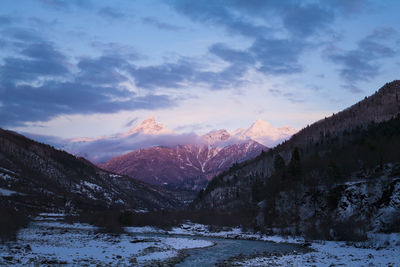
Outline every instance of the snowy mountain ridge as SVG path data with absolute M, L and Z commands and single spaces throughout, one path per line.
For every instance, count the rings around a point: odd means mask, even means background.
M 259 119 L 248 128 L 246 129 L 237 129 L 232 135 L 239 139 L 251 139 L 263 144 L 264 145 L 271 147 L 289 138 L 298 131 L 288 126 L 284 126 L 279 128 L 275 128 L 268 123 L 260 119 Z
M 179 145 L 167 147 L 163 146 L 157 146 L 135 150 L 126 154 L 112 158 L 105 163 L 98 165 L 102 168 L 114 172 L 129 175 L 150 184 L 175 188 L 197 190 L 204 188 L 208 181 L 216 175 L 228 169 L 235 163 L 240 162 L 256 157 L 263 151 L 269 150 L 268 148 L 253 140 L 239 140 L 239 142 L 229 144 L 229 141 L 219 139 L 216 137 L 228 138 L 227 135 L 217 135 L 205 136 L 210 143 L 206 144 L 193 144 Z
M 193 132 L 189 133 L 177 133 L 168 128 L 152 116 L 139 123 L 128 131 L 111 135 L 95 137 L 81 137 L 70 139 L 63 139 L 52 136 L 44 136 L 26 133 L 23 134 L 40 142 L 46 143 L 75 155 L 83 157 L 95 163 L 102 163 L 114 157 L 125 154 L 138 149 L 150 148 L 155 146 L 172 147 L 179 145 L 205 145 L 213 148 L 217 148 L 221 149 L 227 146 L 241 143 L 245 143 L 252 140 L 270 148 L 289 138 L 296 131 L 289 127 L 275 128 L 268 123 L 262 120 L 258 120 L 248 128 L 239 129 L 231 133 L 225 129 L 221 129 L 213 130 L 203 135 L 199 135 Z
M 171 134 L 174 132 L 173 131 L 166 128 L 164 124 L 157 122 L 156 121 L 154 116 L 150 116 L 152 117 L 149 117 L 143 121 L 138 125 L 125 133 L 119 134 L 119 136 L 126 136 L 133 135 L 138 133 L 146 135 L 154 135 L 167 134 Z
M 155 122 L 154 117 L 150 117 L 130 131 L 131 135 L 138 132 L 140 137 L 147 134 L 160 136 L 165 139 L 171 139 L 176 138 L 175 143 L 171 142 L 162 143 L 162 139 L 153 139 L 154 145 L 131 150 L 130 152 L 121 153 L 98 166 L 107 170 L 131 176 L 148 183 L 156 185 L 198 190 L 203 188 L 211 178 L 228 169 L 235 163 L 243 162 L 257 156 L 263 151 L 267 151 L 268 147 L 263 144 L 264 140 L 269 144 L 275 143 L 289 137 L 294 130 L 288 127 L 276 128 L 264 121 L 259 120 L 246 129 L 230 133 L 225 129 L 213 130 L 201 136 L 196 135 L 191 138 L 187 139 L 175 134 L 165 135 L 159 134 L 167 131 L 162 124 Z
M 271 147 L 275 146 L 280 142 L 289 138 L 289 137 L 297 132 L 296 130 L 288 126 L 284 126 L 279 128 L 275 128 L 267 122 L 259 119 L 248 128 L 240 128 L 231 133 L 224 129 L 212 130 L 205 134 L 200 136 L 200 140 L 207 144 L 212 145 L 222 141 L 226 141 L 230 139 L 246 140 L 251 139 L 256 141 L 266 146 Z M 114 139 L 133 136 L 136 135 L 146 136 L 169 135 L 177 135 L 174 131 L 169 129 L 163 124 L 156 121 L 154 116 L 150 116 L 128 131 L 110 136 L 103 136 L 95 138 L 81 137 L 68 140 L 72 143 L 82 143 L 108 139 L 112 138 Z

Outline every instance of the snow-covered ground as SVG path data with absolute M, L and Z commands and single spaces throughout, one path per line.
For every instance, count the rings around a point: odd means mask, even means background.
M 244 232 L 239 228 L 224 227 L 215 231 L 210 231 L 210 228 L 206 225 L 191 223 L 187 223 L 177 227 L 175 227 L 168 231 L 167 231 L 153 227 L 129 227 L 125 228 L 127 232 L 136 233 L 146 232 L 151 233 L 161 233 L 173 235 L 203 236 L 208 237 L 213 237 L 233 239 L 260 240 L 258 241 L 270 241 L 278 243 L 292 243 L 301 244 L 305 242 L 303 238 L 298 238 L 278 236 L 269 236 L 256 233 L 248 232 Z
M 69 224 L 59 221 L 53 221 L 54 218 L 46 222 L 41 216 L 40 220 L 32 222 L 29 227 L 20 231 L 16 242 L 10 242 L 4 245 L 0 245 L 0 266 L 43 265 L 49 264 L 52 265 L 64 264 L 76 266 L 88 265 L 89 266 L 105 266 L 107 265 L 118 266 L 152 265 L 152 263 L 172 259 L 180 256 L 183 249 L 187 249 L 207 247 L 214 245 L 210 241 L 194 239 L 189 237 L 150 236 L 145 234 L 123 234 L 119 236 L 101 233 L 97 232 L 95 227 L 85 224 Z M 46 218 L 51 217 L 46 213 Z M 52 217 L 61 217 L 57 215 Z
M 4 245 L 0 245 L 0 266 L 49 265 L 65 264 L 71 266 L 99 266 L 150 266 L 161 262 L 166 263 L 177 262 L 182 259 L 185 250 L 213 246 L 217 239 L 211 241 L 194 237 L 203 236 L 218 238 L 244 239 L 270 241 L 281 243 L 293 243 L 302 244 L 306 241 L 301 238 L 289 238 L 278 236 L 269 236 L 244 232 L 239 228 L 224 228 L 220 231 L 213 232 L 205 225 L 188 223 L 167 231 L 151 227 L 126 227 L 127 234 L 117 235 L 99 233 L 96 227 L 85 224 L 68 224 L 56 219 L 61 219 L 63 215 L 47 213 L 40 216 L 27 228 L 20 231 L 16 242 L 10 242 Z M 224 262 L 230 266 L 329 266 L 333 265 L 356 266 L 396 266 L 400 260 L 400 234 L 370 234 L 370 241 L 350 245 L 343 242 L 335 242 L 331 241 L 311 243 L 310 247 L 313 251 L 307 253 L 277 254 L 247 257 L 236 257 Z
M 362 266 L 399 266 L 400 258 L 400 251 L 399 236 L 397 235 L 395 242 L 390 244 L 366 244 L 368 247 L 359 247 L 352 245 L 348 245 L 344 242 L 338 242 L 330 241 L 318 243 L 312 243 L 311 248 L 316 251 L 304 254 L 293 254 L 281 256 L 256 257 L 251 259 L 234 261 L 231 265 L 238 266 L 293 266 Z M 386 238 L 391 239 L 387 235 Z
M 297 253 L 286 255 L 272 255 L 256 257 L 249 259 L 236 259 L 229 262 L 229 265 L 238 266 L 332 266 L 336 265 L 349 266 L 399 266 L 400 258 L 400 234 L 370 234 L 368 241 L 349 244 L 345 242 L 331 241 L 323 241 L 310 243 L 310 247 L 313 251 L 305 254 L 301 253 Z M 301 237 L 297 238 L 278 236 L 268 236 L 260 234 L 242 232 L 240 228 L 225 228 L 221 231 L 211 233 L 206 225 L 194 224 L 189 223 L 175 228 L 167 232 L 170 234 L 205 236 L 241 239 L 245 239 L 269 241 L 280 243 L 291 243 L 304 244 L 305 240 Z M 145 227 L 147 232 L 163 232 L 165 231 L 150 227 Z M 141 228 L 136 228 L 132 227 L 127 229 L 131 232 L 140 232 Z
M 10 196 L 16 194 L 17 194 L 17 192 L 10 190 L 2 188 L 0 188 L 0 196 Z

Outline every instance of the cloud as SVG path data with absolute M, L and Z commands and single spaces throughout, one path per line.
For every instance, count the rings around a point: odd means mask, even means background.
M 306 101 L 304 99 L 299 97 L 298 94 L 296 94 L 289 92 L 285 92 L 280 89 L 275 88 L 272 88 L 268 89 L 268 92 L 275 97 L 283 97 L 289 101 L 293 103 L 301 103 Z
M 98 84 L 117 84 L 128 80 L 127 76 L 121 73 L 120 71 L 130 67 L 130 63 L 122 57 L 118 55 L 103 55 L 97 58 L 83 58 L 78 62 L 77 67 L 81 70 L 77 75 L 76 80 L 81 83 Z
M 196 22 L 200 22 L 205 24 L 224 28 L 229 33 L 249 38 L 252 42 L 249 48 L 241 49 L 232 49 L 227 44 L 217 43 L 209 47 L 208 51 L 231 65 L 219 72 L 203 72 L 198 74 L 197 79 L 209 83 L 214 80 L 211 84 L 213 89 L 242 85 L 244 74 L 250 69 L 254 69 L 266 75 L 287 75 L 302 72 L 303 68 L 300 61 L 300 57 L 307 48 L 312 47 L 312 41 L 309 37 L 321 32 L 330 26 L 335 19 L 335 11 L 340 10 L 334 5 L 325 5 L 324 2 L 308 3 L 297 1 L 214 1 L 205 3 L 201 1 L 191 2 L 177 0 L 166 2 L 179 13 Z
M 299 58 L 301 54 L 306 47 L 306 45 L 300 41 L 289 40 L 285 39 L 270 39 L 258 38 L 249 48 L 242 50 L 238 50 L 232 49 L 223 44 L 218 43 L 210 47 L 209 51 L 226 62 L 228 62 L 232 65 L 220 74 L 228 80 L 229 79 L 237 80 L 237 78 L 242 76 L 249 68 L 254 68 L 265 74 L 290 74 L 302 71 L 302 68 L 299 62 Z
M 137 117 L 131 119 L 123 126 L 127 127 L 131 127 L 137 122 L 139 118 Z
M 269 32 L 271 28 L 260 25 L 255 25 L 246 18 L 235 14 L 235 1 L 230 2 L 222 1 L 212 1 L 205 3 L 202 1 L 191 1 L 191 2 L 181 0 L 167 1 L 166 3 L 170 5 L 179 13 L 192 19 L 193 21 L 206 23 L 212 25 L 219 25 L 225 28 L 229 33 L 238 34 L 250 37 L 257 37 L 265 34 Z
M 92 4 L 90 0 L 38 0 L 45 6 L 54 9 L 58 11 L 66 12 L 70 11 L 72 7 L 83 8 L 88 8 L 92 7 Z
M 98 41 L 93 41 L 91 44 L 92 47 L 98 49 L 102 50 L 102 53 L 109 56 L 115 56 L 115 55 L 123 57 L 127 60 L 135 60 L 144 58 L 143 56 L 138 54 L 136 50 L 133 46 L 127 45 L 122 44 L 114 42 L 106 42 L 106 43 Z
M 249 50 L 253 54 L 255 58 L 257 58 L 261 65 L 258 70 L 264 73 L 271 74 L 289 74 L 299 72 L 303 69 L 302 68 L 299 62 L 299 57 L 304 50 L 307 45 L 299 41 L 283 39 L 257 39 Z
M 182 30 L 184 28 L 179 26 L 178 26 L 163 22 L 162 22 L 155 18 L 151 17 L 146 17 L 142 18 L 142 23 L 153 26 L 161 30 L 176 31 Z
M 349 91 L 357 93 L 361 91 L 357 86 L 357 83 L 361 81 L 368 81 L 380 74 L 380 61 L 383 59 L 395 56 L 397 52 L 393 47 L 392 39 L 397 36 L 397 32 L 391 28 L 381 28 L 375 30 L 357 43 L 357 49 L 348 50 L 344 50 L 331 46 L 325 49 L 324 56 L 336 64 L 340 66 L 339 73 L 342 78 L 345 82 L 344 88 L 348 89 Z
M 159 87 L 170 87 L 177 88 L 181 87 L 184 82 L 188 82 L 192 81 L 197 73 L 196 69 L 195 62 L 187 59 L 181 59 L 174 63 L 165 63 L 160 65 L 132 68 L 130 73 L 135 79 L 136 85 L 143 88 L 152 89 Z
M 12 17 L 5 15 L 0 15 L 0 26 L 3 26 L 12 24 L 14 20 Z
M 242 85 L 245 81 L 243 79 L 244 75 L 250 68 L 254 68 L 265 74 L 290 74 L 302 71 L 299 61 L 299 57 L 307 45 L 299 41 L 289 40 L 280 40 L 258 39 L 249 48 L 241 50 L 237 49 L 233 49 L 222 43 L 217 43 L 209 47 L 209 52 L 228 63 L 229 65 L 220 70 L 214 71 L 205 70 L 195 59 L 187 58 L 181 58 L 175 62 L 164 63 L 159 65 L 140 67 L 130 65 L 129 72 L 134 78 L 137 87 L 149 89 L 155 89 L 160 87 L 179 88 L 193 83 L 207 85 L 209 89 L 216 90 L 227 89 Z M 97 64 L 96 62 L 95 66 L 101 68 L 101 65 L 114 66 L 111 64 Z M 95 73 L 102 73 L 98 71 Z
M 217 43 L 209 47 L 209 51 L 223 60 L 229 62 L 233 64 L 236 64 L 251 65 L 255 63 L 255 59 L 252 54 L 251 55 L 248 51 L 242 50 L 238 50 L 229 48 L 229 47 L 224 44 L 220 43 Z
M 1 101 L 0 112 L 0 126 L 11 126 L 22 125 L 27 122 L 47 121 L 60 115 L 77 114 L 112 113 L 127 110 L 167 108 L 175 104 L 176 99 L 166 95 L 153 92 L 143 92 L 140 96 L 119 84 L 129 79 L 124 72 L 135 67 L 122 56 L 118 55 L 103 55 L 97 58 L 81 58 L 76 65 L 68 61 L 68 57 L 61 52 L 50 42 L 43 42 L 39 43 L 25 43 L 20 50 L 18 57 L 8 57 L 3 59 L 3 63 L 0 67 L 0 97 Z
M 40 33 L 35 30 L 30 28 L 15 27 L 11 27 L 2 31 L 2 35 L 11 39 L 22 42 L 26 43 L 28 42 L 32 43 L 33 42 L 40 42 L 44 41 Z
M 346 16 L 351 15 L 365 11 L 372 3 L 368 0 L 354 0 L 350 1 L 346 0 L 332 0 L 330 1 L 324 1 L 323 3 L 334 10 L 338 14 Z
M 0 125 L 20 125 L 26 122 L 45 121 L 62 114 L 83 114 L 106 113 L 113 113 L 125 110 L 154 109 L 165 108 L 171 106 L 175 101 L 168 96 L 162 95 L 148 94 L 144 96 L 138 96 L 132 92 L 118 88 L 105 86 L 93 86 L 70 82 L 45 82 L 41 87 L 35 87 L 28 85 L 18 85 L 3 87 L 0 88 L 0 97 L 4 102 L 0 108 L 1 112 Z
M 303 38 L 314 34 L 320 32 L 328 27 L 334 22 L 336 15 L 341 15 L 350 12 L 357 13 L 364 9 L 369 4 L 365 1 L 358 0 L 354 1 L 345 1 L 341 0 L 331 1 L 315 1 L 311 2 L 290 0 L 284 1 L 250 1 L 242 0 L 205 2 L 201 1 L 190 2 L 183 0 L 165 1 L 178 12 L 196 22 L 200 22 L 215 26 L 216 25 L 225 28 L 229 33 L 256 38 L 271 38 L 273 34 L 280 32 L 285 31 L 292 37 L 296 37 Z
M 205 82 L 216 81 L 210 85 L 215 89 L 241 85 L 245 73 L 250 69 L 255 69 L 266 75 L 287 75 L 302 72 L 304 68 L 301 63 L 300 58 L 305 51 L 312 47 L 319 47 L 322 43 L 316 41 L 316 37 L 320 38 L 321 34 L 330 28 L 337 16 L 345 15 L 350 11 L 354 15 L 367 7 L 369 3 L 357 0 L 353 2 L 339 0 L 335 1 L 313 1 L 309 2 L 292 0 L 284 1 L 247 1 L 243 0 L 202 2 L 202 1 L 188 2 L 184 0 L 165 1 L 177 12 L 195 22 L 203 23 L 212 27 L 221 27 L 231 34 L 238 35 L 250 39 L 253 44 L 249 47 L 241 50 L 229 48 L 226 44 L 216 43 L 209 48 L 209 52 L 231 64 L 227 68 L 219 72 L 207 72 L 199 73 L 198 78 Z
M 306 36 L 313 34 L 318 30 L 325 29 L 328 25 L 334 21 L 334 14 L 332 10 L 328 9 L 321 5 L 316 4 L 312 4 L 302 5 L 293 4 L 282 11 L 283 13 L 283 24 L 286 29 L 297 37 L 303 38 Z
M 29 24 L 30 25 L 36 27 L 34 28 L 39 28 L 43 29 L 48 28 L 52 28 L 55 26 L 60 24 L 60 20 L 56 18 L 57 19 L 47 20 L 43 19 L 39 17 L 33 16 L 28 18 Z
M 101 16 L 105 18 L 114 20 L 115 19 L 120 19 L 126 17 L 126 14 L 122 12 L 117 9 L 108 6 L 106 7 L 100 8 L 97 13 Z
M 128 153 L 135 150 L 155 146 L 173 147 L 177 145 L 188 144 L 200 144 L 204 142 L 199 136 L 194 133 L 187 133 L 183 134 L 150 135 L 135 134 L 125 137 L 109 137 L 93 141 L 81 143 L 70 143 L 70 141 L 66 140 L 60 143 L 67 144 L 65 148 L 68 152 L 82 156 L 96 163 L 102 163 L 113 157 Z M 46 137 L 41 139 L 46 142 Z M 54 142 L 54 138 L 49 140 Z
M 2 84 L 12 84 L 18 82 L 29 82 L 45 76 L 58 76 L 68 74 L 68 69 L 65 63 L 66 57 L 54 48 L 53 44 L 47 43 L 40 43 L 28 45 L 19 53 L 25 58 L 15 57 L 7 57 L 3 59 L 4 64 L 0 66 L 0 80 Z

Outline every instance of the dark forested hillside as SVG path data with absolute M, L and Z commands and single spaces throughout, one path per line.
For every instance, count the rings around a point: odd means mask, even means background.
M 44 211 L 59 210 L 103 209 L 112 207 L 121 208 L 137 209 L 141 210 L 146 209 L 175 208 L 179 207 L 183 204 L 178 200 L 178 196 L 173 192 L 143 183 L 126 176 L 117 175 L 100 169 L 82 158 L 78 158 L 63 151 L 57 150 L 48 145 L 36 142 L 16 133 L 0 129 L 0 201 L 5 202 L 13 202 L 15 207 L 27 207 L 32 210 Z
M 351 226 L 362 225 L 366 228 L 384 231 L 395 228 L 400 209 L 399 203 L 395 200 L 399 198 L 400 190 L 400 123 L 398 94 L 400 94 L 400 81 L 395 81 L 384 86 L 374 95 L 339 113 L 305 128 L 286 142 L 248 162 L 234 166 L 228 171 L 214 178 L 193 204 L 197 208 L 211 208 L 223 210 L 235 210 L 245 207 L 259 207 L 258 216 L 254 220 L 255 225 L 266 226 L 272 229 L 285 229 L 289 231 L 329 236 L 333 229 L 342 236 L 347 235 L 343 231 Z M 351 232 L 361 232 L 366 229 L 352 229 Z M 311 229 L 319 229 L 319 233 L 313 233 Z

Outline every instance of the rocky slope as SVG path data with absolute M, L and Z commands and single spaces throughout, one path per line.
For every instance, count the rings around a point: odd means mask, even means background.
M 198 190 L 204 187 L 212 177 L 228 168 L 234 163 L 241 162 L 259 155 L 263 150 L 266 151 L 266 147 L 252 140 L 234 140 L 226 130 L 219 130 L 210 132 L 202 137 L 202 142 L 198 144 L 190 144 L 167 147 L 158 146 L 137 150 L 124 155 L 113 158 L 107 162 L 98 166 L 107 170 L 131 176 L 151 184 L 168 186 L 168 187 Z
M 13 202 L 15 207 L 22 206 L 41 211 L 45 210 L 70 209 L 103 209 L 108 207 L 123 208 L 138 210 L 145 210 L 169 208 L 176 208 L 182 206 L 179 196 L 174 192 L 146 184 L 130 177 L 114 174 L 100 169 L 84 159 L 78 158 L 63 151 L 57 150 L 48 145 L 38 143 L 13 132 L 0 129 L 0 201 Z
M 357 127 L 364 127 L 373 122 L 377 123 L 379 122 L 386 121 L 396 116 L 400 111 L 400 81 L 398 80 L 386 84 L 377 91 L 371 96 L 365 98 L 354 105 L 342 111 L 327 118 L 322 119 L 303 129 L 292 137 L 290 141 L 291 145 L 303 145 L 307 143 L 314 142 L 321 138 L 328 136 L 334 136 L 340 134 L 344 131 L 349 131 Z
M 194 203 L 193 206 L 200 209 L 236 210 L 245 207 L 257 207 L 261 212 L 257 218 L 257 222 L 272 227 L 281 227 L 304 233 L 310 229 L 321 229 L 326 226 L 327 233 L 334 228 L 340 231 L 356 224 L 365 225 L 365 228 L 382 231 L 388 228 L 387 223 L 393 226 L 392 222 L 400 211 L 397 201 L 398 174 L 400 141 L 400 103 L 398 97 L 400 93 L 400 81 L 394 81 L 384 86 L 377 92 L 349 108 L 330 117 L 317 122 L 295 134 L 291 139 L 254 159 L 232 167 L 212 180 Z

